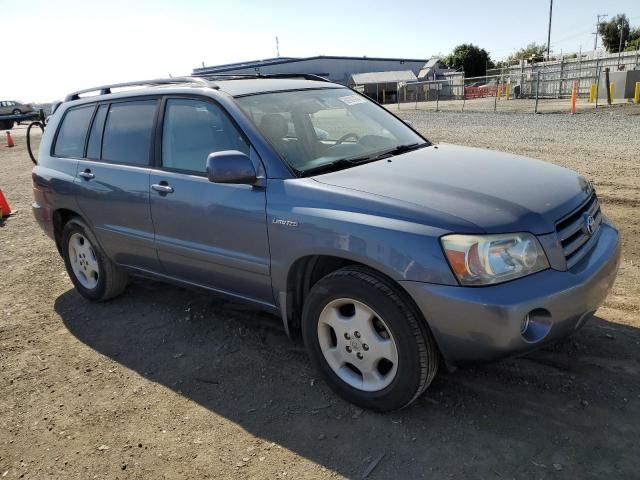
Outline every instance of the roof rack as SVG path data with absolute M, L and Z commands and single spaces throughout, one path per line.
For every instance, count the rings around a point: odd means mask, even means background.
M 216 85 L 201 77 L 197 77 L 183 77 L 165 78 L 137 81 L 107 85 L 86 89 L 70 93 L 66 96 L 64 101 L 70 101 L 79 99 L 80 95 L 92 92 L 99 92 L 99 95 L 103 95 L 112 93 L 112 89 L 139 86 L 148 86 L 195 83 L 212 88 L 218 88 Z
M 245 79 L 257 79 L 261 78 L 266 79 L 291 78 L 301 78 L 311 80 L 326 82 L 330 82 L 332 81 L 319 75 L 306 73 L 280 73 L 264 74 L 260 73 L 238 74 L 229 73 L 227 74 L 207 74 L 205 73 L 201 74 L 195 73 L 194 77 L 204 78 L 213 80 L 217 79 L 222 80 Z

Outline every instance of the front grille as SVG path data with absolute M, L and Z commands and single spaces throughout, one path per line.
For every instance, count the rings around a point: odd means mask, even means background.
M 561 244 L 568 268 L 569 268 L 579 261 L 588 251 L 593 243 L 589 241 L 595 238 L 602 221 L 602 215 L 597 197 L 593 190 L 591 195 L 583 204 L 570 214 L 559 221 L 556 225 L 556 231 Z M 594 221 L 593 227 L 593 231 L 590 235 L 586 229 L 586 218 L 589 216 L 593 217 Z

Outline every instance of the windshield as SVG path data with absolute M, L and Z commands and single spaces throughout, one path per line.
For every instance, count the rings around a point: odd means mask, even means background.
M 343 168 L 429 145 L 424 139 L 410 129 L 406 124 L 364 97 L 348 89 L 337 88 L 260 94 L 237 98 L 238 103 L 254 122 L 261 132 L 290 166 L 302 175 Z

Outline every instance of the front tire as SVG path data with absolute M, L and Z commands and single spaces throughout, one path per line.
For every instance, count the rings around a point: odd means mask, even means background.
M 426 325 L 406 295 L 390 281 L 375 272 L 364 268 L 346 267 L 328 275 L 313 286 L 305 302 L 303 314 L 302 331 L 304 342 L 311 359 L 331 388 L 347 400 L 362 407 L 378 411 L 388 411 L 403 408 L 419 397 L 432 381 L 437 371 L 439 358 L 433 338 Z
M 62 252 L 68 274 L 78 292 L 87 299 L 94 301 L 104 301 L 120 295 L 126 287 L 129 277 L 105 255 L 88 226 L 78 218 L 73 218 L 65 224 L 62 237 Z

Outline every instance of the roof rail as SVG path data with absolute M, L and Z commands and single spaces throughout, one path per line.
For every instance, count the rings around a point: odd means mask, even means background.
M 266 79 L 289 78 L 301 78 L 311 80 L 326 82 L 332 82 L 328 79 L 319 75 L 307 73 L 278 73 L 266 74 L 258 73 L 238 74 L 228 73 L 218 74 L 194 73 L 194 77 L 204 78 L 213 80 L 217 79 L 221 80 L 244 79 L 257 79 L 262 78 Z
M 212 88 L 218 88 L 216 85 L 201 77 L 197 77 L 182 77 L 164 78 L 129 82 L 116 84 L 106 85 L 82 90 L 70 93 L 65 98 L 65 102 L 79 99 L 80 95 L 92 92 L 99 92 L 99 95 L 103 95 L 112 93 L 112 89 L 139 86 L 148 86 L 195 83 Z

